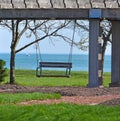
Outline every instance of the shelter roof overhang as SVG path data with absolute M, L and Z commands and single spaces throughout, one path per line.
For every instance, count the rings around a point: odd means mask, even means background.
M 89 19 L 93 18 L 98 19 L 105 19 L 103 18 L 111 19 L 120 20 L 120 0 L 0 0 L 0 19 Z

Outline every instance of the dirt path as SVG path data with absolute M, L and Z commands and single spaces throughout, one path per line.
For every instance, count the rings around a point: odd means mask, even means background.
M 70 96 L 72 97 L 68 96 L 63 96 L 59 99 L 54 99 L 40 100 L 34 100 L 18 103 L 21 105 L 26 105 L 41 104 L 52 104 L 65 103 L 69 103 L 82 105 L 85 104 L 90 105 L 94 105 L 103 104 L 101 103 L 105 104 L 105 102 L 108 103 L 108 101 L 116 100 L 117 98 L 117 102 L 120 98 L 120 95 L 115 95 L 117 96 L 113 95 L 108 95 L 106 96 L 92 96 L 88 97 L 80 96 Z M 114 102 L 110 104 L 108 105 L 115 105 Z
M 117 101 L 117 106 L 119 102 L 120 104 L 120 95 L 115 95 L 117 96 L 113 95 L 108 95 L 106 96 L 91 96 L 87 97 L 83 96 L 63 96 L 59 99 L 55 99 L 39 100 L 34 100 L 18 103 L 21 105 L 26 105 L 41 104 L 53 104 L 64 103 L 68 103 L 77 104 L 84 105 L 82 104 L 92 105 L 105 104 L 105 103 L 109 105 L 116 105 L 116 102 L 114 101 Z M 107 103 L 111 101 L 112 101 L 112 103 Z
M 30 93 L 35 92 L 52 93 L 57 93 L 62 95 L 61 99 L 47 100 L 39 101 L 41 100 L 34 100 L 26 102 L 24 102 L 20 103 L 25 105 L 34 104 L 51 104 L 63 102 L 68 103 L 83 104 L 87 104 L 91 105 L 100 104 L 115 105 L 120 105 L 120 87 L 115 87 L 111 88 L 107 87 L 99 88 L 95 88 L 77 87 L 73 86 L 59 87 L 41 87 L 42 86 L 34 87 L 26 86 L 14 85 L 7 84 L 3 85 L 0 85 L 0 92 L 3 93 L 21 93 L 28 92 Z

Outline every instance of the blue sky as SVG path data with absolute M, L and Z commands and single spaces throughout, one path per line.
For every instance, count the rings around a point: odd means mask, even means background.
M 45 40 L 40 43 L 41 49 L 41 53 L 50 53 L 61 54 L 59 53 L 64 54 L 64 53 L 66 54 L 68 53 L 69 55 L 70 48 L 69 44 L 63 41 L 55 41 L 52 43 L 48 41 L 50 40 L 45 39 L 47 40 Z M 9 53 L 10 51 L 11 36 L 10 32 L 9 32 L 6 30 L 2 28 L 2 30 L 0 30 L 0 53 Z M 23 53 L 35 53 L 35 45 L 33 45 L 22 51 L 20 52 Z M 82 51 L 75 47 L 73 49 L 73 54 L 87 54 L 88 52 L 89 51 L 84 52 L 86 51 Z M 18 47 L 25 44 L 27 41 L 31 41 L 23 37 Z M 109 45 L 107 48 L 106 54 L 111 54 L 111 49 Z M 31 40 L 33 39 L 32 37 Z

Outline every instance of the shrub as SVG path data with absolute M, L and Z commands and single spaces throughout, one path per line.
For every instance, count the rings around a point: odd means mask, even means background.
M 6 69 L 7 70 L 4 66 L 6 65 L 6 62 L 5 61 L 0 59 L 0 83 L 4 81 L 4 79 L 7 75 Z

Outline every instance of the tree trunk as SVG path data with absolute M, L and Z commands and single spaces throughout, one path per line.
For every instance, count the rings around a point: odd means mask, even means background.
M 15 52 L 13 48 L 11 48 L 11 52 L 10 63 L 10 84 L 14 84 L 15 80 Z
M 105 38 L 103 43 L 102 50 L 102 66 L 101 64 L 102 68 L 101 66 L 102 72 L 102 81 L 103 79 L 103 74 L 104 62 L 105 53 L 107 45 L 107 40 Z

